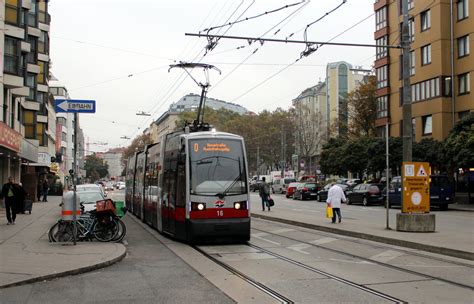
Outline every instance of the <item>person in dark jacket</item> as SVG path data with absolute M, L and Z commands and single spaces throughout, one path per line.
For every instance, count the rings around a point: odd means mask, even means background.
M 15 223 L 17 210 L 18 188 L 14 181 L 14 177 L 9 177 L 7 183 L 3 185 L 1 193 L 1 197 L 4 201 L 6 210 L 7 224 L 8 225 L 16 224 Z
M 43 182 L 42 187 L 43 198 L 42 200 L 43 202 L 47 202 L 47 198 L 49 187 L 49 185 L 47 180 L 46 178 Z
M 22 183 L 19 183 L 17 186 L 17 212 L 15 213 L 20 214 L 20 213 L 24 214 L 25 212 L 25 201 L 28 195 L 24 188 L 23 189 Z
M 267 206 L 269 212 L 270 210 L 269 199 L 270 193 L 269 186 L 266 182 L 266 181 L 265 177 L 262 177 L 262 182 L 260 185 L 259 190 L 259 194 L 262 200 L 262 211 L 265 211 L 265 206 Z

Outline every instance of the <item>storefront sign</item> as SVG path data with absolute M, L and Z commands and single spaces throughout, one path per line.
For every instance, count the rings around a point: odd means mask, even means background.
M 47 166 L 49 167 L 51 163 L 51 157 L 48 153 L 40 152 L 38 154 L 38 164 L 43 166 Z
M 20 152 L 21 144 L 21 138 L 22 138 L 21 134 L 12 129 L 4 123 L 0 122 L 0 145 L 16 152 Z
M 426 213 L 430 211 L 430 196 L 429 183 L 430 167 L 428 162 L 403 162 L 402 176 L 403 188 L 403 192 L 402 213 Z

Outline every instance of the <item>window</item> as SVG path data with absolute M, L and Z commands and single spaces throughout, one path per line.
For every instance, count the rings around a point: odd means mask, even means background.
M 430 10 L 425 10 L 427 11 L 421 12 L 420 16 L 421 26 L 421 31 L 425 31 L 429 29 L 431 26 L 431 17 Z
M 410 72 L 410 76 L 415 75 L 415 60 L 416 56 L 415 51 L 411 51 L 410 54 L 409 60 Z
M 36 116 L 34 111 L 27 110 L 23 110 L 23 121 L 25 133 L 25 137 L 31 139 L 36 139 L 36 128 L 35 130 L 36 122 Z
M 388 96 L 381 96 L 376 99 L 377 105 L 377 116 L 375 117 L 379 118 L 388 117 Z
M 61 135 L 61 140 L 67 142 L 67 134 L 64 132 L 62 132 Z
M 42 84 L 46 84 L 47 77 L 48 73 L 48 62 L 38 61 L 38 64 L 40 68 L 40 72 L 37 76 L 37 82 Z
M 447 77 L 443 77 L 443 96 L 447 97 L 450 96 L 451 96 L 451 92 L 452 84 L 451 77 L 449 76 L 445 76 Z
M 57 124 L 59 124 L 63 126 L 66 126 L 66 118 L 62 117 L 58 117 L 57 120 Z
M 387 56 L 388 55 L 387 48 L 385 47 L 380 47 L 378 46 L 384 45 L 388 45 L 388 36 L 386 35 L 376 40 L 376 46 L 377 44 L 376 51 L 376 59 L 379 59 Z
M 388 65 L 385 65 L 381 67 L 376 69 L 377 83 L 377 89 L 380 88 L 387 87 L 388 85 Z
M 5 7 L 5 22 L 8 23 L 16 25 L 20 24 L 19 23 L 19 15 L 21 10 L 19 6 L 18 0 L 6 0 Z
M 38 52 L 45 54 L 49 53 L 48 52 L 48 33 L 42 30 L 39 38 L 38 41 Z
M 432 133 L 432 115 L 427 115 L 429 116 L 424 116 L 422 117 L 423 127 L 423 135 L 431 135 Z
M 414 8 L 414 0 L 408 0 L 408 10 L 410 10 Z
M 19 45 L 19 40 L 6 36 L 5 35 L 5 39 L 4 62 L 4 72 L 17 75 L 21 75 L 21 69 L 22 71 L 21 62 L 21 57 Z
M 458 87 L 459 95 L 464 94 L 466 94 L 470 92 L 470 75 L 469 73 L 465 73 L 458 76 Z
M 40 1 L 42 0 L 40 0 L 38 4 L 39 4 L 38 11 L 38 21 L 42 23 L 49 24 L 48 20 L 47 9 L 46 0 Z
M 47 134 L 46 136 L 47 125 L 44 123 L 37 123 L 36 130 L 36 139 L 40 140 L 39 141 L 39 146 L 47 146 Z
M 385 6 L 380 9 L 376 11 L 376 31 L 386 27 L 387 25 L 387 9 Z
M 469 0 L 458 0 L 457 3 L 457 20 L 460 21 L 467 18 L 469 15 L 469 11 L 468 6 Z
M 409 41 L 412 42 L 414 41 L 415 37 L 415 32 L 414 19 L 410 19 L 408 24 L 409 30 Z
M 436 97 L 438 97 L 440 94 L 439 82 L 439 78 L 435 78 L 427 80 L 411 85 L 412 99 L 413 102 L 429 99 Z
M 38 2 L 34 1 L 29 2 L 31 3 L 30 9 L 28 12 L 28 25 L 33 27 L 37 27 L 37 3 Z
M 426 45 L 421 48 L 422 61 L 422 65 L 426 65 L 431 63 L 431 44 Z
M 30 88 L 30 92 L 28 98 L 30 100 L 36 100 L 36 86 L 37 88 L 36 80 L 36 75 L 31 73 L 28 73 L 25 79 L 25 85 Z
M 457 39 L 458 52 L 458 56 L 459 58 L 462 57 L 469 55 L 469 35 L 467 35 Z
M 36 64 L 37 62 L 37 48 L 38 42 L 37 38 L 29 35 L 27 40 L 30 45 L 30 51 L 27 55 L 26 59 L 28 63 L 31 63 Z

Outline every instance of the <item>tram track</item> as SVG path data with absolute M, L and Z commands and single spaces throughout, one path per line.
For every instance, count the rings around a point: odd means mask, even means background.
M 340 250 L 319 245 L 308 242 L 294 238 L 256 228 L 251 228 L 254 230 L 283 238 L 294 241 L 311 246 L 317 248 L 340 254 L 372 263 L 388 268 L 418 276 L 433 280 L 439 281 L 459 287 L 471 290 L 474 290 L 474 287 L 472 286 L 449 280 L 427 274 L 420 272 L 408 269 L 398 266 L 378 261 L 365 257 L 357 255 Z M 266 253 L 271 251 L 262 248 Z M 461 265 L 470 268 L 473 268 L 468 265 Z M 450 263 L 450 261 L 442 260 L 445 262 Z M 453 264 L 457 264 L 454 261 Z M 250 247 L 255 246 L 254 244 Z M 426 258 L 431 258 L 430 256 Z
M 282 295 L 264 284 L 259 282 L 244 274 L 228 264 L 221 261 L 197 246 L 192 246 L 193 248 L 204 256 L 212 261 L 240 278 L 263 292 L 273 298 L 285 304 L 292 304 L 295 302 Z

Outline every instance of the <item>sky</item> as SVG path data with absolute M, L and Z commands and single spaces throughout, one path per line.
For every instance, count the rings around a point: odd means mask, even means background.
M 129 145 L 134 137 L 140 134 L 174 102 L 189 93 L 199 94 L 202 89 L 182 70 L 176 68 L 169 70 L 169 66 L 183 61 L 212 64 L 222 72 L 210 71 L 208 80 L 210 85 L 208 96 L 241 105 L 256 113 L 266 110 L 272 111 L 279 107 L 286 110 L 302 91 L 324 80 L 326 66 L 328 62 L 346 61 L 355 66 L 371 68 L 375 57 L 375 48 L 331 46 L 327 45 L 295 62 L 306 48 L 305 44 L 278 43 L 228 39 L 220 39 L 214 49 L 206 53 L 205 48 L 208 43 L 206 38 L 188 36 L 184 33 L 205 33 L 211 28 L 210 34 L 259 38 L 304 40 L 304 32 L 307 27 L 307 41 L 375 44 L 373 37 L 374 29 L 373 0 L 336 0 L 287 0 L 220 0 L 50 0 L 49 11 L 51 16 L 50 41 L 51 72 L 68 90 L 72 99 L 96 99 L 96 114 L 80 114 L 80 123 L 92 152 Z M 202 69 L 194 69 L 190 72 L 196 80 L 204 84 L 207 80 Z M 223 27 L 217 27 L 246 18 L 250 20 Z M 148 117 L 135 115 L 141 111 L 152 114 Z M 266 13 L 261 17 L 249 18 Z

